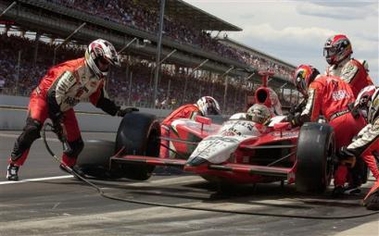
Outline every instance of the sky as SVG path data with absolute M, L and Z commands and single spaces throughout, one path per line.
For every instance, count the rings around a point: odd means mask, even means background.
M 323 47 L 327 38 L 335 34 L 343 34 L 348 37 L 352 45 L 354 58 L 367 61 L 369 65 L 369 73 L 375 84 L 379 86 L 378 64 L 379 52 L 378 0 L 291 0 L 283 1 L 277 0 L 184 0 L 184 1 L 244 30 L 237 32 L 223 32 L 219 35 L 227 34 L 229 38 L 295 66 L 302 64 L 310 64 L 317 68 L 320 72 L 324 72 L 328 64 L 323 56 Z

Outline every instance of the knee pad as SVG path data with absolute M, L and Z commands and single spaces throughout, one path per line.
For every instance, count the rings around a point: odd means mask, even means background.
M 25 142 L 29 142 L 31 143 L 35 141 L 37 139 L 41 137 L 40 134 L 41 128 L 42 130 L 42 125 L 40 122 L 29 117 L 28 117 L 26 121 L 26 125 L 23 130 L 25 131 L 23 132 L 24 136 Z
M 84 147 L 84 143 L 82 139 L 83 138 L 78 138 L 80 139 L 70 142 L 68 142 L 70 146 L 70 148 L 69 150 L 64 152 L 67 156 L 73 158 L 77 158 L 80 153 L 83 149 Z
M 17 139 L 15 143 L 14 148 L 11 155 L 12 160 L 17 160 L 26 150 L 30 149 L 30 147 L 35 140 L 41 137 L 40 135 L 41 127 L 42 129 L 42 124 L 38 121 L 28 117 L 26 121 L 26 124 L 21 134 Z

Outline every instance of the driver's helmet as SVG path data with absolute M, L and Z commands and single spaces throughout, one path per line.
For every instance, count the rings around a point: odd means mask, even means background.
M 376 88 L 372 96 L 371 97 L 370 101 L 367 103 L 369 104 L 368 109 L 368 122 L 372 124 L 375 121 L 379 114 L 379 88 Z
M 367 109 L 369 105 L 369 102 L 372 96 L 376 90 L 376 86 L 372 85 L 370 85 L 365 87 L 359 92 L 359 93 L 355 101 L 354 106 L 355 107 L 361 108 L 363 109 Z
M 268 107 L 262 104 L 258 104 L 258 103 L 250 107 L 247 111 L 246 118 L 256 123 L 263 124 L 268 121 L 271 117 L 271 113 Z
M 106 77 L 109 70 L 109 64 L 120 66 L 120 62 L 118 54 L 113 45 L 109 42 L 105 40 L 101 39 L 97 39 L 89 44 L 85 52 L 85 58 L 86 62 L 89 67 L 95 74 L 99 78 Z
M 347 58 L 353 53 L 352 48 L 352 46 L 349 39 L 344 35 L 340 34 L 329 37 L 325 43 L 323 51 L 323 55 L 326 59 L 327 63 L 330 65 L 336 65 L 338 64 L 346 58 Z
M 214 115 L 219 115 L 220 113 L 220 108 L 219 104 L 213 97 L 209 96 L 202 96 L 196 103 L 196 105 L 199 109 L 203 116 Z
M 315 79 L 320 73 L 317 69 L 310 65 L 308 65 L 302 64 L 296 68 L 294 75 L 294 82 L 297 89 L 297 90 L 305 96 L 307 95 L 308 88 L 311 82 L 313 82 Z

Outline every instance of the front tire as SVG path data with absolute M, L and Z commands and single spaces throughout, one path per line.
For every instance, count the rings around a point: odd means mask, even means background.
M 296 158 L 297 156 L 295 180 L 296 190 L 303 193 L 323 193 L 329 185 L 333 175 L 333 157 L 335 153 L 335 137 L 333 128 L 330 125 L 313 122 L 306 123 L 301 127 L 298 140 Z

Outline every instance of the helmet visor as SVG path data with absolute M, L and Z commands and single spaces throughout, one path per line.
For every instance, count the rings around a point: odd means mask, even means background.
M 324 58 L 325 57 L 327 57 L 328 58 L 333 56 L 336 55 L 337 51 L 336 47 L 325 47 L 323 51 Z
M 301 92 L 304 96 L 307 92 L 307 87 L 306 78 L 302 77 L 304 76 L 299 75 L 296 79 L 296 85 L 299 92 Z
M 213 104 L 209 103 L 208 102 L 207 113 L 209 115 L 219 115 L 219 111 Z
M 96 64 L 100 71 L 104 71 L 102 72 L 108 71 L 110 65 L 110 61 L 108 60 L 104 57 L 98 57 L 95 61 Z

